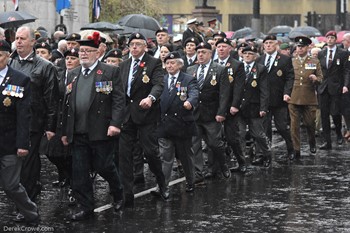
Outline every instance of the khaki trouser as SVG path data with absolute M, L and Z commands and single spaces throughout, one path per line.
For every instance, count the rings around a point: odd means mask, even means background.
M 294 150 L 299 151 L 300 151 L 300 118 L 302 117 L 305 126 L 307 130 L 309 144 L 311 148 L 316 146 L 315 135 L 315 127 L 316 114 L 317 106 L 313 105 L 298 105 L 290 104 L 288 105 L 291 122 L 291 130 L 290 128 L 293 144 Z

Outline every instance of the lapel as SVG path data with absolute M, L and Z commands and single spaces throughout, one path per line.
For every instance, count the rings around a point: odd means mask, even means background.
M 214 75 L 215 74 L 216 76 L 216 66 L 217 66 L 212 60 L 211 63 L 209 65 L 208 71 L 205 77 L 205 79 L 203 85 L 204 87 L 205 83 L 211 82 L 209 81 L 212 79 L 212 75 Z
M 104 81 L 108 81 L 107 79 L 103 79 L 103 76 L 104 70 L 101 69 L 101 63 L 99 60 L 98 63 L 96 67 L 91 71 L 92 78 L 94 79 L 93 83 L 93 87 L 91 89 L 91 96 L 90 100 L 89 107 L 90 108 L 96 96 L 96 90 L 95 83 L 98 82 Z
M 12 69 L 9 65 L 8 67 L 8 70 L 0 86 L 0 95 L 2 95 L 2 91 L 6 88 L 7 84 L 10 84 L 12 80 Z
M 128 85 L 129 73 L 132 60 L 131 58 L 130 58 L 126 60 L 125 63 L 126 65 L 124 66 L 124 70 L 119 73 L 123 74 L 122 76 L 124 85 L 127 89 L 128 87 Z
M 329 68 L 333 67 L 334 65 L 335 67 L 336 61 L 338 59 L 339 55 L 339 50 L 340 49 L 336 48 L 335 54 L 334 54 L 332 62 L 330 67 Z
M 81 74 L 81 66 L 79 66 L 79 69 L 74 70 L 71 75 L 72 79 L 73 80 L 68 80 L 67 84 L 72 83 L 71 101 L 70 106 L 71 104 L 72 108 L 73 112 L 75 112 L 75 103 L 76 95 L 77 85 L 79 78 Z M 66 87 L 67 89 L 67 85 L 65 85 Z
M 145 53 L 142 59 L 139 64 L 138 69 L 135 75 L 135 77 L 132 82 L 131 85 L 132 87 L 138 79 L 142 79 L 142 74 L 144 70 L 147 66 L 147 62 L 145 61 L 149 60 L 147 58 L 147 53 Z M 142 63 L 144 67 L 141 67 L 141 65 Z M 132 63 L 131 65 L 133 65 Z
M 327 49 L 325 49 L 324 51 L 323 49 L 321 56 L 325 57 L 323 58 L 325 59 L 321 59 L 321 60 L 320 63 L 321 61 L 321 66 L 326 68 L 327 70 L 327 58 L 328 60 L 327 55 Z
M 257 63 L 256 61 L 251 69 L 249 74 L 246 80 L 246 84 L 252 83 L 251 82 L 253 78 L 253 73 L 254 73 L 253 71 L 255 68 L 256 72 L 255 71 L 257 78 L 258 76 L 258 72 L 259 72 L 257 68 Z

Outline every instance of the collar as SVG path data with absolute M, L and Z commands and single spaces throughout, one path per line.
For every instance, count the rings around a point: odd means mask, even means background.
M 270 54 L 266 53 L 266 58 L 268 59 L 269 56 L 271 56 L 271 60 L 275 60 L 274 59 L 277 55 L 278 51 L 277 53 L 277 49 L 274 53 Z
M 142 61 L 143 58 L 145 54 L 144 52 L 143 55 L 142 55 L 138 58 L 137 59 L 139 59 L 139 62 Z M 131 59 L 132 57 L 132 65 L 136 59 L 136 58 L 135 59 L 132 55 Z
M 95 62 L 92 66 L 88 67 L 86 67 L 86 68 L 82 66 L 81 68 L 81 72 L 83 73 L 85 69 L 89 68 L 88 69 L 90 70 L 89 74 L 93 71 L 91 70 L 95 70 L 94 69 L 97 65 L 99 61 L 98 59 L 96 62 L 95 60 Z
M 8 71 L 8 67 L 6 64 L 5 68 L 0 71 L 0 78 L 5 78 Z M 0 83 L 1 85 L 2 80 Z
M 180 72 L 179 70 L 175 75 L 170 75 L 172 74 L 168 73 L 170 79 L 170 77 L 175 77 L 175 80 L 177 80 Z
M 34 52 L 33 50 L 30 54 L 23 58 L 18 54 L 19 59 L 20 61 L 27 60 L 28 60 L 28 59 Z

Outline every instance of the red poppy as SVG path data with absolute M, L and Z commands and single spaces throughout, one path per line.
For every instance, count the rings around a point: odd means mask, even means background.
M 101 75 L 102 74 L 103 74 L 102 70 L 97 70 L 97 74 Z
M 139 67 L 144 68 L 145 66 L 145 62 L 141 62 L 139 66 Z
M 254 74 L 256 72 L 256 68 L 253 68 L 252 71 Z

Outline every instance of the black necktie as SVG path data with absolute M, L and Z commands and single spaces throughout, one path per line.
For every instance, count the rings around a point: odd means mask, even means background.
M 224 61 L 220 61 L 220 65 L 224 65 L 226 63 Z
M 174 88 L 175 86 L 175 77 L 173 76 L 172 75 L 170 84 L 169 89 L 169 95 Z
M 333 58 L 332 51 L 333 53 L 333 50 L 329 50 L 328 64 L 328 65 L 327 69 L 328 68 L 331 66 Z
M 191 65 L 193 61 L 191 58 L 188 60 L 188 64 Z
M 84 71 L 84 76 L 87 76 L 89 73 L 90 69 L 88 68 L 87 67 Z
M 266 64 L 266 67 L 269 72 L 270 69 L 270 65 L 272 56 L 270 54 Z
M 206 65 L 201 65 L 201 69 L 198 77 L 198 84 L 199 88 L 202 88 L 204 81 L 204 73 Z

